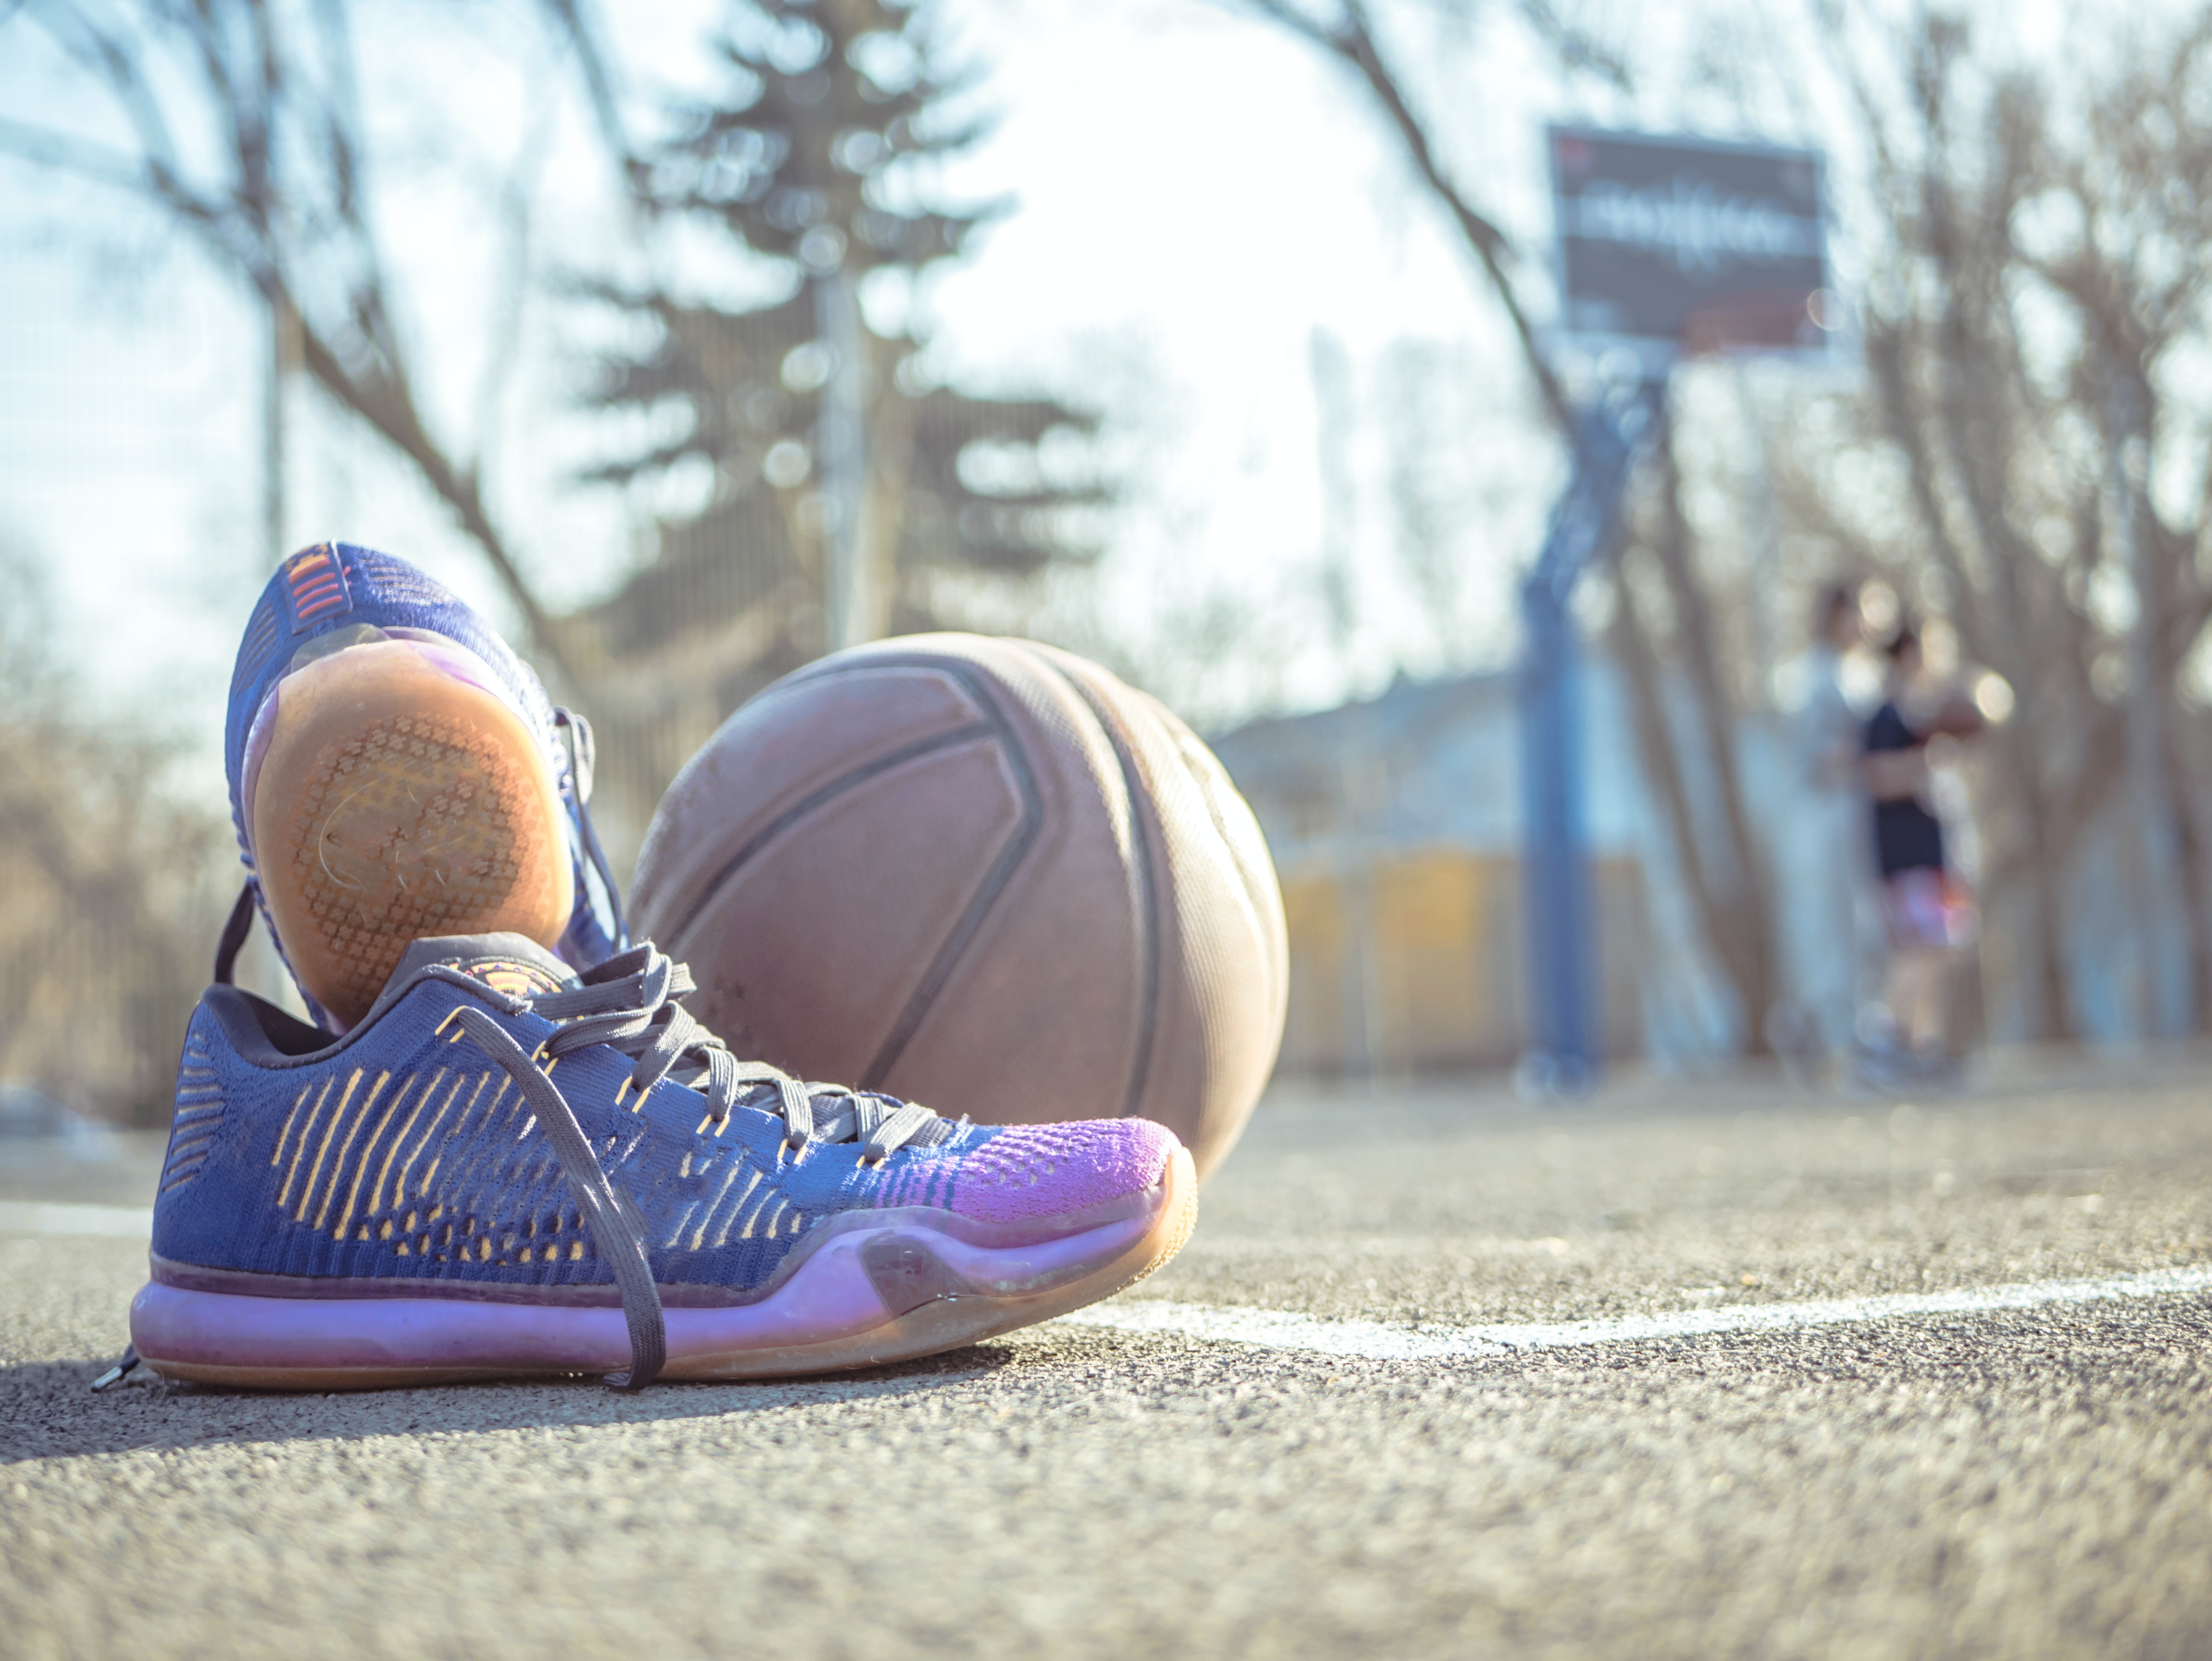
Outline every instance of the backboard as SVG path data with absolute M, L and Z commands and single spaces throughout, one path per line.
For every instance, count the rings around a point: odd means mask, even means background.
M 1563 303 L 1560 344 L 1598 355 L 1625 348 L 1635 352 L 1649 374 L 1680 356 L 1728 350 L 1825 355 L 1839 320 L 1839 307 L 1829 285 L 1821 156 L 1802 149 L 1553 125 L 1547 130 L 1556 225 L 1555 252 Z

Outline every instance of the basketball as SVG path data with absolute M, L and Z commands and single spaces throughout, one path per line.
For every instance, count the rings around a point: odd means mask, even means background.
M 1923 729 L 1930 736 L 1943 735 L 1957 738 L 1971 738 L 1978 735 L 1988 726 L 1988 721 L 1969 692 L 1954 689 L 1946 694 Z
M 690 967 L 699 987 L 686 1006 L 737 1051 L 812 1080 L 850 1083 L 995 1124 L 1144 1116 L 1176 1131 L 1204 1177 L 1234 1145 L 1273 1065 L 1284 1023 L 1287 972 L 1285 921 L 1277 879 L 1257 822 L 1210 751 L 1161 703 L 1079 656 L 1028 642 L 940 633 L 886 641 L 830 656 L 771 685 L 733 714 L 675 778 L 649 826 L 635 873 L 633 930 Z

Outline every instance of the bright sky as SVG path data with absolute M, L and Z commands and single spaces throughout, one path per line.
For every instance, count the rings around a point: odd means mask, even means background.
M 1127 495 L 1099 569 L 1055 586 L 1037 626 L 1120 654 L 1204 723 L 1264 707 L 1313 707 L 1376 689 L 1393 672 L 1501 662 L 1510 650 L 1512 579 L 1533 552 L 1558 470 L 1495 304 L 1358 83 L 1310 47 L 1213 0 L 940 0 L 956 56 L 988 67 L 980 95 L 1000 125 L 945 182 L 958 194 L 1016 202 L 969 260 L 942 269 L 926 295 L 942 362 L 978 387 L 1048 392 L 1102 407 Z M 161 714 L 183 746 L 214 745 L 236 630 L 266 570 L 258 526 L 261 324 L 234 282 L 119 198 L 0 158 L 0 538 L 48 573 L 59 634 L 108 708 Z M 502 329 L 501 234 L 487 204 L 512 179 L 531 189 L 532 291 L 487 465 L 493 502 L 533 578 L 557 605 L 605 591 L 641 557 L 655 496 L 575 484 L 600 435 L 570 402 L 592 319 L 547 293 L 563 273 L 660 274 L 712 289 L 731 277 L 696 239 L 641 250 L 587 137 L 573 77 L 516 1 L 386 0 L 357 10 L 362 82 L 382 151 L 383 228 L 426 405 L 449 439 L 481 431 L 480 377 Z M 1548 234 L 1540 128 L 1557 118 L 1809 140 L 1820 122 L 1803 100 L 1766 109 L 1748 91 L 1802 43 L 1751 0 L 1707 0 L 1703 35 L 1676 15 L 1620 14 L 1643 34 L 1641 101 L 1577 101 L 1503 7 L 1393 9 L 1391 46 L 1453 172 L 1534 256 Z M 507 599 L 441 507 L 380 444 L 303 392 L 292 399 L 289 541 L 339 535 L 406 554 L 510 624 Z M 702 46 L 718 0 L 603 0 L 602 19 L 637 132 L 665 94 L 710 84 Z M 83 82 L 59 70 L 28 7 L 0 21 L 0 113 L 119 143 L 123 131 Z M 1420 566 L 1403 531 L 1409 490 L 1425 509 L 1432 545 Z M 1319 463 L 1325 427 L 1346 458 L 1332 498 Z M 1342 362 L 1336 404 L 1322 407 L 1316 362 Z M 1322 569 L 1334 557 L 1347 599 L 1329 608 Z
M 1376 687 L 1400 663 L 1420 671 L 1501 659 L 1510 648 L 1511 578 L 1532 553 L 1557 471 L 1496 307 L 1358 84 L 1316 52 L 1218 0 L 939 0 L 958 56 L 988 66 L 981 95 L 1000 124 L 947 184 L 1018 206 L 929 292 L 942 358 L 979 386 L 1050 392 L 1103 406 L 1127 494 L 1099 572 L 1056 588 L 1041 623 L 1066 636 L 1114 642 L 1203 721 L 1263 704 L 1311 707 Z M 164 709 L 187 744 L 215 730 L 235 631 L 266 569 L 258 527 L 260 325 L 236 287 L 143 212 L 82 184 L 0 157 L 0 537 L 50 572 L 61 634 L 111 702 Z M 385 0 L 356 9 L 362 78 L 382 151 L 383 227 L 427 405 L 448 437 L 478 431 L 481 369 L 502 328 L 499 222 L 485 206 L 512 178 L 533 190 L 532 297 L 487 469 L 495 504 L 543 591 L 564 604 L 611 587 L 639 556 L 653 499 L 573 483 L 596 437 L 569 401 L 591 319 L 546 295 L 542 279 L 581 271 L 714 278 L 696 240 L 641 255 L 585 132 L 574 79 L 518 1 Z M 1822 128 L 1811 29 L 1795 10 L 1737 0 L 1652 10 L 1591 3 L 1574 12 L 1636 36 L 1640 98 L 1578 102 L 1502 5 L 1386 7 L 1390 46 L 1453 171 L 1534 255 L 1548 234 L 1539 130 L 1560 118 L 1809 142 Z M 508 607 L 478 555 L 400 463 L 304 393 L 294 399 L 290 539 L 340 535 L 409 555 L 503 618 Z M 667 92 L 708 84 L 702 46 L 718 0 L 601 0 L 635 130 Z M 124 133 L 88 82 L 60 68 L 29 7 L 0 13 L 0 114 L 113 140 Z M 1412 578 L 1396 502 L 1413 480 L 1435 528 L 1427 587 Z M 1327 548 L 1339 549 L 1352 601 L 1323 629 L 1315 600 Z M 2057 1 L 2002 11 L 2013 36 L 2051 33 L 2069 9 Z M 1317 464 L 1326 421 L 1348 458 L 1333 510 Z M 1316 352 L 1346 365 L 1338 408 L 1319 407 Z
M 1095 396 L 1107 405 L 1134 488 L 1101 576 L 1055 596 L 1052 618 L 1172 658 L 1196 610 L 1271 614 L 1311 586 L 1323 541 L 1312 358 L 1316 329 L 1340 339 L 1351 367 L 1349 427 L 1370 452 L 1378 362 L 1393 349 L 1452 362 L 1469 427 L 1447 498 L 1486 505 L 1454 517 L 1454 558 L 1467 564 L 1465 614 L 1437 630 L 1393 574 L 1375 455 L 1355 465 L 1350 549 L 1360 603 L 1346 650 L 1307 641 L 1262 684 L 1206 683 L 1204 701 L 1327 703 L 1408 656 L 1495 657 L 1504 648 L 1504 597 L 1540 520 L 1549 449 L 1523 429 L 1523 393 L 1492 307 L 1353 85 L 1309 48 L 1200 0 L 1097 7 L 1061 0 L 954 0 L 954 38 L 992 70 L 983 95 L 1002 122 L 951 183 L 1020 205 L 930 296 L 945 359 L 984 384 Z M 159 702 L 189 743 L 214 730 L 236 628 L 265 569 L 258 533 L 259 330 L 234 286 L 139 213 L 76 183 L 0 161 L 0 533 L 51 571 L 59 630 L 111 699 Z M 534 146 L 550 179 L 535 233 L 540 270 L 594 265 L 623 228 L 566 113 L 532 115 L 532 76 L 559 76 L 477 15 L 408 1 L 362 11 L 363 78 L 384 125 L 454 131 L 462 153 L 392 198 L 389 244 L 447 430 L 468 431 L 493 308 L 497 257 L 478 190 Z M 591 441 L 562 403 L 575 322 L 542 301 L 531 311 L 492 479 L 525 558 L 558 599 L 607 587 L 635 557 L 635 503 L 563 477 Z M 478 557 L 399 465 L 301 397 L 289 480 L 293 540 L 333 533 L 388 546 L 426 563 L 498 615 L 507 607 Z M 1482 194 L 1532 234 L 1542 228 L 1536 132 L 1548 94 L 1531 53 L 1510 29 L 1485 30 L 1480 52 L 1456 49 L 1480 74 L 1481 131 L 1447 131 L 1482 167 Z M 613 4 L 604 21 L 640 110 L 657 88 L 697 81 L 696 44 L 714 6 Z M 52 72 L 26 14 L 6 21 L 0 102 L 13 118 L 113 131 L 92 100 Z M 476 17 L 475 35 L 427 62 L 408 48 L 454 16 Z

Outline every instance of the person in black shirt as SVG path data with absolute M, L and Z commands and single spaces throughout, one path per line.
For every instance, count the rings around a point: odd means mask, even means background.
M 1947 864 L 1943 827 L 1931 804 L 1927 744 L 1938 733 L 1968 737 L 1983 724 L 1971 701 L 1958 695 L 1929 697 L 1921 684 L 1923 657 L 1918 631 L 1904 622 L 1883 649 L 1887 660 L 1886 699 L 1865 726 L 1863 757 L 1890 952 L 1885 1000 L 1903 1050 L 1892 1044 L 1887 1059 L 1912 1061 L 1932 1068 L 1946 1064 L 1943 1029 L 1944 977 L 1955 952 L 1973 938 L 1975 917 L 1972 897 Z

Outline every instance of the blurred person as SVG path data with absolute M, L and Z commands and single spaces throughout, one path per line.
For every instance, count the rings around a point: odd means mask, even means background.
M 1934 804 L 1928 750 L 1931 738 L 1972 736 L 1984 723 L 1972 700 L 1954 689 L 1926 683 L 1921 631 L 1908 619 L 1902 619 L 1882 650 L 1886 661 L 1884 701 L 1865 725 L 1862 764 L 1870 810 L 1889 952 L 1882 1002 L 1884 1017 L 1869 1034 L 1863 1072 L 1875 1082 L 1941 1078 L 1954 1069 L 1944 1027 L 1946 978 L 1959 950 L 1974 939 L 1977 919 L 1972 895 L 1947 861 L 1944 830 Z
M 1835 580 L 1821 587 L 1812 614 L 1812 643 L 1793 667 L 1793 717 L 1790 731 L 1795 791 L 1782 841 L 1789 880 L 1780 921 L 1790 958 L 1791 1000 L 1770 1013 L 1768 1037 L 1776 1052 L 1792 1062 L 1846 1054 L 1855 1034 L 1861 990 L 1861 903 L 1870 873 L 1865 840 L 1866 802 L 1861 764 L 1869 689 L 1850 684 L 1865 630 L 1856 583 Z

